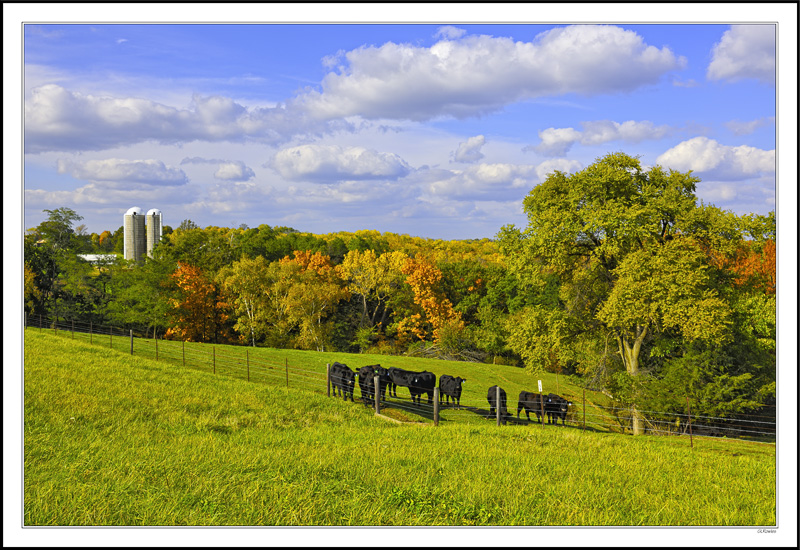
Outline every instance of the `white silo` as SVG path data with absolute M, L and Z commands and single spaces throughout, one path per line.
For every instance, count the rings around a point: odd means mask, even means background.
M 128 210 L 124 216 L 124 259 L 139 262 L 141 261 L 146 251 L 146 242 L 145 217 L 141 208 L 137 207 L 133 207 Z
M 152 253 L 153 249 L 160 241 L 162 233 L 162 215 L 160 210 L 156 209 L 150 209 L 146 215 L 146 233 L 147 237 L 146 242 L 146 254 L 152 258 Z

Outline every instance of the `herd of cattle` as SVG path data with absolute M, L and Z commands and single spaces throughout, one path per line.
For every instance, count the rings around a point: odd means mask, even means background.
M 413 404 L 421 404 L 421 396 L 427 393 L 427 403 L 433 404 L 436 375 L 428 371 L 416 372 L 393 367 L 387 369 L 378 365 L 363 366 L 355 372 L 343 363 L 335 362 L 330 366 L 329 377 L 334 397 L 338 392 L 344 399 L 354 401 L 354 393 L 357 377 L 362 399 L 366 405 L 374 404 L 376 376 L 378 381 L 378 392 L 380 401 L 384 401 L 387 395 L 397 398 L 397 386 L 408 387 Z M 544 395 L 523 390 L 518 397 L 517 419 L 524 410 L 529 421 L 531 411 L 535 414 L 538 422 L 542 423 L 545 416 L 550 424 L 558 424 L 559 418 L 565 426 L 568 408 L 572 403 L 558 395 L 552 393 Z M 449 405 L 452 398 L 453 405 L 460 409 L 462 385 L 467 379 L 443 375 L 439 379 L 439 403 L 445 402 Z M 495 417 L 498 409 L 503 423 L 512 415 L 508 414 L 506 392 L 500 387 L 498 404 L 498 386 L 489 387 L 487 395 L 489 406 L 489 417 Z

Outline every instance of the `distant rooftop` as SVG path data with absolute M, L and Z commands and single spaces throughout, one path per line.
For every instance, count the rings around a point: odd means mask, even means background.
M 94 264 L 101 262 L 108 262 L 113 261 L 117 258 L 117 254 L 78 254 L 78 257 L 91 263 Z

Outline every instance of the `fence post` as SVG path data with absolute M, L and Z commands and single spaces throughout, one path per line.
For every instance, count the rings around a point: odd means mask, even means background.
M 544 403 L 544 401 L 543 394 L 540 390 L 540 399 L 541 419 L 541 424 L 544 429 L 545 422 Z
M 109 328 L 110 342 L 110 348 L 113 349 L 113 327 L 110 326 Z
M 213 371 L 214 375 L 216 373 L 215 360 L 215 346 L 212 346 L 212 363 Z
M 434 426 L 438 426 L 439 420 L 439 407 L 440 391 L 439 387 L 435 387 L 434 390 Z
M 286 386 L 288 389 L 289 385 L 289 379 L 288 362 L 288 358 L 285 358 L 285 364 L 286 382 Z
M 374 392 L 375 410 L 376 414 L 380 414 L 380 391 L 379 393 L 380 385 L 380 378 L 378 374 L 374 374 Z
M 499 427 L 501 424 L 501 417 L 500 408 L 501 410 L 500 403 L 501 405 L 500 398 L 500 389 L 499 384 L 496 388 L 496 425 Z
M 41 333 L 42 327 L 42 314 L 40 314 L 40 321 L 39 325 L 40 331 Z
M 92 343 L 92 332 L 93 326 L 92 328 L 92 323 L 90 320 L 90 346 Z
M 155 343 L 155 347 L 156 361 L 158 360 L 158 344 L 157 335 L 154 339 Z
M 249 356 L 249 349 L 246 349 L 246 353 L 247 371 L 247 377 L 248 383 L 250 380 L 250 375 Z
M 73 340 L 74 338 L 74 318 L 71 322 L 71 336 Z
M 689 398 L 687 394 L 686 398 L 687 406 L 687 413 L 689 429 L 690 437 L 690 446 L 693 451 L 693 440 L 692 436 L 691 419 L 690 411 Z
M 586 405 L 585 392 L 586 390 L 584 386 L 583 391 L 583 430 L 585 433 L 586 423 Z
M 133 333 L 132 329 L 129 329 L 130 333 L 130 354 L 133 355 L 134 344 L 133 341 Z
M 182 343 L 182 359 L 183 365 L 185 368 L 185 340 L 183 340 Z
M 330 378 L 330 363 L 326 363 L 326 377 L 327 393 L 327 397 L 330 397 L 330 391 L 331 387 Z

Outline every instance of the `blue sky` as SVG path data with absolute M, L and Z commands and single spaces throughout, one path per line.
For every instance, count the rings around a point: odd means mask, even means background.
M 160 209 L 168 226 L 190 219 L 201 226 L 284 225 L 318 233 L 371 229 L 444 239 L 493 237 L 504 224 L 525 225 L 521 199 L 555 169 L 573 173 L 613 150 L 638 155 L 645 166 L 656 164 L 699 175 L 698 198 L 738 213 L 766 213 L 775 208 L 776 169 L 775 25 L 685 24 L 232 24 L 28 24 L 24 26 L 24 224 L 31 228 L 47 217 L 43 210 L 67 206 L 79 212 L 89 232 L 117 229 L 130 206 Z

